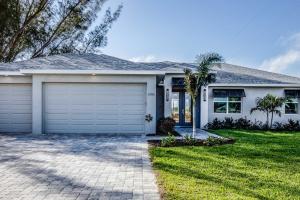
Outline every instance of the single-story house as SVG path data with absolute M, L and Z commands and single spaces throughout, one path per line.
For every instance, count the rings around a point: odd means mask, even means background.
M 201 93 L 196 103 L 196 113 L 192 113 L 191 107 L 192 103 L 190 96 L 184 91 L 183 68 L 195 69 L 195 65 L 187 63 L 163 62 L 143 63 L 133 62 L 105 55 L 87 54 L 78 55 L 72 54 L 63 54 L 10 63 L 0 63 L 0 132 L 27 132 L 36 134 L 47 133 L 107 133 L 142 134 L 155 133 L 158 118 L 170 116 L 174 118 L 178 126 L 192 126 L 192 115 L 195 114 L 197 119 L 197 127 L 204 127 L 207 123 L 215 118 L 231 117 L 235 118 L 246 117 L 251 120 L 265 121 L 265 114 L 258 112 L 250 115 L 250 109 L 255 106 L 256 97 L 262 97 L 269 93 L 280 96 L 288 95 L 293 98 L 293 102 L 282 108 L 283 114 L 281 118 L 275 116 L 275 121 L 286 121 L 290 119 L 300 119 L 298 101 L 300 94 L 300 78 L 227 64 L 213 67 L 216 74 L 216 82 L 206 87 L 201 88 Z

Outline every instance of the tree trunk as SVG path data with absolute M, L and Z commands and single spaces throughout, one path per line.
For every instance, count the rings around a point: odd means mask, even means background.
M 270 125 L 270 129 L 272 129 L 273 123 L 273 112 L 271 112 L 271 118 Z
M 267 110 L 267 119 L 266 126 L 267 124 L 267 129 L 269 129 L 269 112 Z
M 193 112 L 192 110 L 193 116 L 193 122 L 192 123 L 193 127 L 192 130 L 193 128 L 192 133 L 192 137 L 195 138 L 196 132 L 196 101 L 194 101 L 192 106 Z

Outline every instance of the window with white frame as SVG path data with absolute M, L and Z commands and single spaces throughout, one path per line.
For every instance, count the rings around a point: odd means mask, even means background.
M 289 101 L 285 103 L 285 114 L 298 114 L 298 99 L 296 98 L 293 98 L 289 99 Z
M 240 97 L 215 97 L 213 101 L 214 105 L 214 113 L 241 113 L 242 102 L 242 98 Z

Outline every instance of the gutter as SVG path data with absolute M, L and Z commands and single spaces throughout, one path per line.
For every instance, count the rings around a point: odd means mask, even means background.
M 0 76 L 23 76 L 25 75 L 21 73 L 16 71 L 0 71 Z
M 20 70 L 20 73 L 23 74 L 56 74 L 56 75 L 60 74 L 79 75 L 163 75 L 167 72 L 163 71 L 159 71 L 141 70 Z
M 281 84 L 211 84 L 207 86 L 209 87 L 285 87 L 296 88 L 300 88 L 300 83 L 285 83 Z

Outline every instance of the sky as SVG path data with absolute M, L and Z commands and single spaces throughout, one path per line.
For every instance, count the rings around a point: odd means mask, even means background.
M 159 61 L 195 62 L 195 55 L 210 52 L 216 52 L 222 55 L 227 63 L 228 63 L 296 76 L 300 76 L 300 0 L 196 0 L 110 0 L 105 4 L 105 8 L 110 7 L 114 10 L 120 3 L 124 6 L 119 19 L 114 24 L 108 35 L 108 45 L 102 49 L 102 53 L 134 61 L 152 62 Z M 101 19 L 101 12 L 98 17 Z

